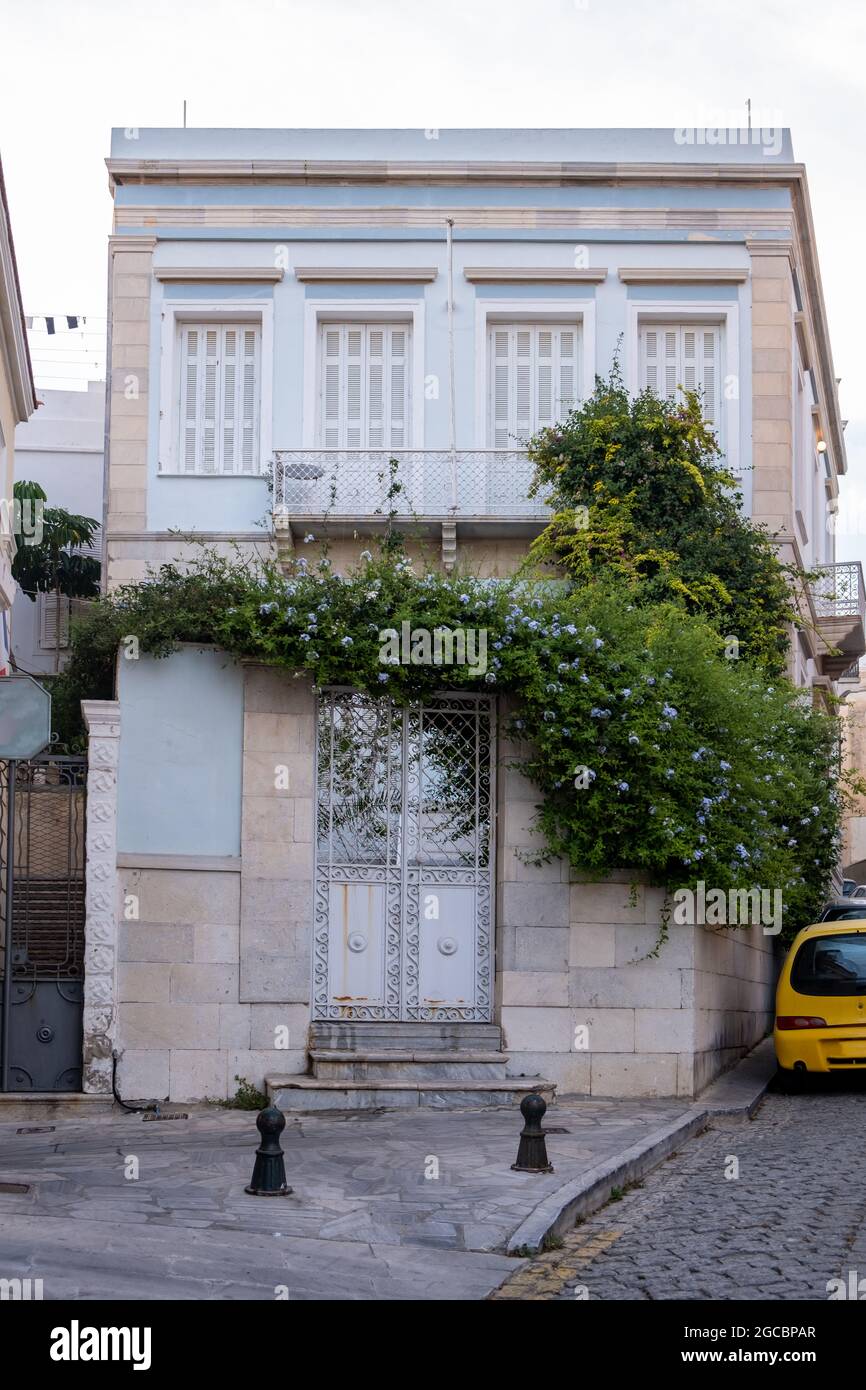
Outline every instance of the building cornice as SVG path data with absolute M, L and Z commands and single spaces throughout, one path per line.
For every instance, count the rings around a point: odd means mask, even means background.
M 37 402 L 31 362 L 24 321 L 22 300 L 3 172 L 0 163 L 0 344 L 17 422 L 23 423 L 35 412 Z
M 555 162 L 539 161 L 378 161 L 177 159 L 123 159 L 109 157 L 106 162 L 112 188 L 124 184 L 161 183 L 233 183 L 250 181 L 263 183 L 394 182 L 456 183 L 466 182 L 521 183 L 619 182 L 623 180 L 641 182 L 772 184 L 791 181 L 803 175 L 802 164 L 756 164 Z
M 654 284 L 677 283 L 698 284 L 743 283 L 749 281 L 750 273 L 748 267 L 680 267 L 624 267 L 619 269 L 618 275 L 621 282 L 627 284 Z
M 607 278 L 608 272 L 607 267 L 578 268 L 570 267 L 469 267 L 464 270 L 465 279 L 471 283 L 601 283 Z
M 109 529 L 106 538 L 108 543 L 170 542 L 179 544 L 190 543 L 252 543 L 270 545 L 273 537 L 263 531 L 175 531 L 121 530 Z M 165 478 L 191 476 L 180 474 L 172 475 L 162 474 L 160 478 Z M 266 474 L 248 475 L 261 481 Z
M 277 283 L 283 279 L 284 273 L 283 268 L 250 266 L 244 267 L 209 267 L 205 266 L 191 267 L 174 267 L 160 266 L 154 268 L 153 275 L 157 281 L 171 283 L 219 283 L 235 282 Z
M 793 268 L 795 261 L 795 250 L 793 241 L 789 238 L 762 238 L 746 237 L 746 247 L 751 257 L 777 257 L 781 255 L 787 256 Z
M 294 273 L 298 281 L 306 283 L 335 283 L 339 282 L 370 283 L 392 282 L 409 283 L 433 282 L 437 277 L 439 270 L 435 267 L 370 266 L 362 267 L 341 266 L 335 267 L 307 267 L 295 267 Z
M 158 236 L 173 239 L 208 228 L 221 240 L 229 229 L 239 237 L 293 237 L 307 241 L 321 237 L 324 232 L 342 239 L 353 229 L 377 230 L 385 240 L 395 230 L 419 232 L 417 240 L 441 242 L 448 217 L 455 222 L 455 239 L 466 239 L 466 234 L 520 229 L 574 243 L 575 232 L 585 235 L 615 231 L 672 233 L 668 240 L 681 243 L 679 232 L 690 233 L 695 241 L 702 233 L 715 242 L 722 231 L 741 235 L 744 226 L 774 234 L 789 233 L 794 216 L 790 209 L 700 208 L 582 206 L 534 207 L 529 197 L 511 206 L 443 203 L 434 208 L 429 204 L 312 205 L 302 201 L 291 204 L 266 204 L 252 197 L 246 205 L 209 203 L 197 206 L 152 204 L 114 207 L 117 228 L 146 225 L 158 229 Z M 484 198 L 484 188 L 477 188 L 477 198 Z M 126 233 L 117 232 L 122 243 Z
M 152 253 L 157 246 L 158 240 L 156 236 L 152 235 L 128 234 L 116 233 L 109 236 L 109 251 L 111 255 L 120 252 L 140 253 Z

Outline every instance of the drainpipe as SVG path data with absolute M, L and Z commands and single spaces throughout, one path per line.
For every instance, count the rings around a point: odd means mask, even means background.
M 452 514 L 456 514 L 458 501 L 457 488 L 455 375 L 453 257 L 453 234 L 454 218 L 446 218 L 448 318 L 449 388 L 449 443 L 450 465 L 451 507 Z

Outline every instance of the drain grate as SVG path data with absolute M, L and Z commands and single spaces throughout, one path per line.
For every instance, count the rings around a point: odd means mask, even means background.
M 176 1112 L 168 1114 L 152 1113 L 146 1113 L 143 1117 L 144 1121 L 186 1120 L 190 1117 L 187 1112 Z
M 25 1183 L 9 1182 L 0 1181 L 0 1194 L 24 1195 L 30 1191 L 30 1185 Z
M 55 1132 L 55 1126 L 32 1126 L 28 1127 L 20 1127 L 15 1132 L 20 1135 L 27 1134 L 37 1134 Z

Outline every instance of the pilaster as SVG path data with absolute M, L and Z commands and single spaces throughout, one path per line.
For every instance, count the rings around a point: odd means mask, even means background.
M 117 793 L 121 707 L 117 701 L 82 701 L 82 712 L 88 732 L 88 758 L 86 836 L 85 959 L 83 1027 L 83 1088 L 87 1093 L 112 1094 L 112 1056 L 117 1024 L 117 920 L 118 916 L 117 879 Z

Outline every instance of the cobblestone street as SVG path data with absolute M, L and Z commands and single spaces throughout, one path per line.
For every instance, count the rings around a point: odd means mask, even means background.
M 728 1128 L 712 1128 L 686 1143 L 643 1182 L 610 1203 L 566 1237 L 563 1246 L 531 1262 L 492 1297 L 513 1299 L 730 1300 L 822 1300 L 828 1298 L 828 1280 L 866 1277 L 866 1193 L 862 1181 L 864 1145 L 866 1141 L 866 1093 L 850 1088 L 791 1097 L 769 1094 L 752 1121 Z

